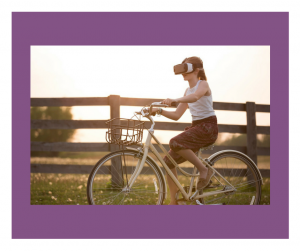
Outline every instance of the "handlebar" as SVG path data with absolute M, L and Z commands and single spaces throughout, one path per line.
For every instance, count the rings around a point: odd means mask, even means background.
M 163 104 L 160 102 L 155 102 L 151 104 L 149 110 L 149 114 L 145 114 L 143 110 L 143 109 L 140 111 L 135 112 L 136 114 L 141 115 L 144 117 L 145 117 L 152 113 L 152 108 L 155 107 L 169 107 L 176 106 L 176 102 L 172 102 L 171 105 L 172 106 L 165 105 L 167 104 Z
M 151 115 L 152 111 L 152 107 L 169 107 L 168 105 L 164 104 L 163 104 L 160 102 L 155 102 L 150 105 L 150 107 L 149 112 L 145 114 L 143 109 L 140 110 L 142 111 L 135 112 L 135 114 L 142 115 L 144 117 L 148 118 L 152 123 L 151 128 L 148 130 L 152 131 L 153 131 L 153 130 L 155 123 Z M 176 106 L 176 102 L 172 102 L 171 105 L 172 106 Z

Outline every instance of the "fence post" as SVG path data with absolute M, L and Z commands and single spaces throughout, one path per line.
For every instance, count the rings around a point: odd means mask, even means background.
M 247 122 L 247 154 L 257 165 L 257 137 L 256 118 L 256 107 L 255 102 L 246 102 Z
M 123 187 L 124 183 L 123 184 L 122 169 L 122 159 L 120 158 L 115 158 L 112 160 L 111 167 L 112 183 L 112 187 Z M 110 108 L 110 117 L 111 119 L 120 117 L 120 96 L 118 95 L 111 95 L 108 97 Z M 110 144 L 110 152 L 113 152 L 119 150 L 119 149 L 118 145 Z

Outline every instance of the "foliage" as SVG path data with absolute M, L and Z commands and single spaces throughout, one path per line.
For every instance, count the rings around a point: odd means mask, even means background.
M 73 136 L 75 132 L 75 129 L 31 129 L 31 141 L 50 142 L 66 142 L 70 140 Z M 71 120 L 73 116 L 71 112 L 71 108 L 69 107 L 64 108 L 60 107 L 31 107 L 31 119 L 34 120 Z M 31 156 L 39 156 L 44 155 L 51 156 L 59 156 L 58 152 L 46 152 L 42 153 L 38 152 L 32 152 Z
M 231 136 L 230 136 L 226 139 L 223 141 L 219 143 L 219 145 L 232 146 L 246 146 L 247 144 L 247 134 L 235 134 Z M 260 147 L 270 147 L 270 135 L 260 135 L 260 137 L 257 137 L 257 146 Z

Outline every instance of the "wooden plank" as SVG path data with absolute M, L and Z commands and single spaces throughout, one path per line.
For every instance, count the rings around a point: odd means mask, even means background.
M 163 100 L 161 99 L 145 99 L 133 98 L 129 98 L 121 97 L 121 103 L 119 104 L 126 106 L 144 106 L 149 105 L 154 102 L 160 102 Z M 241 111 L 246 111 L 246 107 L 245 104 L 241 103 L 235 103 L 217 102 L 213 102 L 213 105 L 214 109 L 218 110 L 222 110 Z
M 121 97 L 120 101 L 120 105 L 125 106 L 146 106 L 152 104 L 154 102 L 160 102 L 164 99 L 153 99 L 143 98 L 144 99 L 137 98 L 127 98 Z
M 85 174 L 90 174 L 94 166 L 90 165 L 65 165 L 45 164 L 31 164 L 31 173 L 62 173 Z M 222 174 L 232 174 L 236 174 L 236 176 L 240 176 L 247 172 L 245 169 L 235 169 L 236 171 L 234 173 L 223 168 L 216 168 L 217 171 Z M 142 174 L 148 175 L 153 173 L 152 169 L 149 167 L 144 167 L 141 173 Z M 268 169 L 260 169 L 260 171 L 263 177 L 270 177 L 270 170 Z M 99 173 L 104 174 L 110 174 L 111 172 L 110 167 L 108 166 L 104 166 L 103 170 L 99 171 Z M 185 172 L 191 173 L 193 172 L 193 168 L 183 168 Z M 128 167 L 128 173 L 132 173 L 133 172 L 133 168 L 132 167 Z M 162 170 L 165 175 L 165 171 L 163 167 Z M 183 175 L 179 172 L 178 173 L 179 175 Z
M 82 128 L 99 129 L 106 129 L 108 125 L 104 124 L 109 120 L 31 120 L 31 129 L 78 129 Z M 183 123 L 161 122 L 155 122 L 155 130 L 167 130 L 184 131 L 184 128 L 191 125 L 191 123 Z M 230 125 L 218 124 L 219 132 L 240 133 L 246 133 L 246 125 Z M 145 128 L 148 129 L 150 128 L 151 124 L 148 120 L 145 123 Z M 268 132 L 268 128 L 263 128 L 260 133 Z
M 259 126 L 255 127 L 257 128 L 257 134 L 261 134 L 270 135 L 270 126 Z
M 270 156 L 270 148 L 268 147 L 257 147 L 257 155 L 262 156 Z
M 121 179 L 119 173 L 123 173 L 122 160 L 119 156 L 118 158 L 113 158 L 111 164 L 115 167 L 112 171 L 112 186 L 114 187 L 118 187 L 123 186 L 124 182 L 123 175 L 121 175 Z M 120 96 L 118 95 L 110 95 L 108 99 L 109 100 L 110 110 L 110 119 L 117 118 L 121 117 L 120 116 Z M 108 149 L 112 152 L 119 150 L 119 146 L 118 145 L 110 144 Z M 116 124 L 117 121 L 113 122 Z
M 109 105 L 108 101 L 108 97 L 89 97 L 87 98 L 31 98 L 31 106 L 96 106 Z
M 94 152 L 109 151 L 109 144 L 107 143 L 82 143 L 60 142 L 55 142 L 51 143 L 45 142 L 31 142 L 31 151 L 54 151 L 77 152 Z M 234 146 L 216 146 L 211 150 L 206 150 L 202 152 L 205 153 L 211 154 L 218 151 L 230 149 L 246 153 L 246 147 Z M 163 144 L 163 145 L 168 152 L 170 148 L 168 144 Z M 162 152 L 160 148 L 159 148 L 157 144 L 153 144 L 156 149 L 160 152 Z M 129 146 L 133 148 L 137 148 L 140 146 L 135 145 L 133 146 Z M 117 145 L 116 150 L 119 150 L 119 147 Z
M 109 144 L 107 143 L 83 143 L 63 142 L 51 142 L 53 143 L 45 142 L 31 142 L 31 151 L 44 151 L 73 152 L 108 152 L 109 150 Z
M 263 178 L 270 178 L 270 169 L 261 169 L 259 170 Z
M 247 115 L 247 154 L 257 165 L 257 137 L 256 118 L 256 107 L 254 102 L 248 102 L 246 103 Z
M 110 151 L 108 143 L 83 143 L 61 142 L 51 142 L 53 143 L 45 142 L 31 142 L 31 151 L 47 151 L 70 152 L 106 152 Z M 247 155 L 247 146 L 214 146 L 213 150 L 206 150 L 202 152 L 205 154 L 211 154 L 219 151 L 226 150 L 234 150 L 239 151 Z M 263 156 L 270 156 L 270 148 L 258 147 L 257 150 L 257 154 Z M 158 145 L 154 143 L 154 147 L 159 151 L 157 152 L 162 152 Z M 162 144 L 168 152 L 170 148 L 168 144 Z M 140 147 L 135 145 L 133 146 L 129 146 L 135 148 Z M 116 146 L 117 150 L 120 149 Z
M 256 104 L 256 112 L 263 112 L 270 113 L 270 105 Z
M 31 106 L 92 106 L 105 105 L 109 105 L 108 97 L 89 97 L 87 98 L 31 98 Z M 163 99 L 148 99 L 132 98 L 120 97 L 120 105 L 129 106 L 142 106 L 149 105 L 154 102 L 159 102 Z M 221 110 L 242 111 L 246 111 L 246 105 L 242 103 L 213 102 L 213 106 L 215 110 Z M 256 112 L 270 112 L 270 105 L 258 104 L 257 103 L 256 108 Z
M 246 133 L 247 131 L 247 127 L 244 125 L 230 125 L 218 124 L 218 126 L 219 132 L 236 133 Z
M 242 103 L 233 103 L 217 102 L 213 102 L 213 106 L 214 110 L 222 110 L 239 111 L 246 111 L 246 105 Z
M 104 123 L 108 121 L 106 120 L 31 120 L 31 129 L 73 129 L 88 128 L 92 129 L 92 128 L 96 129 L 96 128 L 100 129 L 107 128 L 107 125 Z

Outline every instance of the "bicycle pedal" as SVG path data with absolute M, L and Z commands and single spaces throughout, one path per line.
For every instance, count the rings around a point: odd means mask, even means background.
M 198 200 L 196 200 L 197 205 L 205 205 L 203 204 Z
M 213 188 L 215 187 L 211 187 L 212 181 L 210 180 L 207 186 L 202 189 L 209 188 Z

